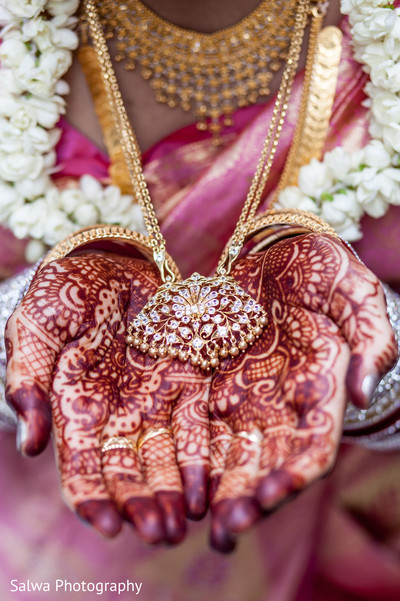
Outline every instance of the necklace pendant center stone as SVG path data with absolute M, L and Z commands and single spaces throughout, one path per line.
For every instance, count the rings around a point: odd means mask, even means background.
M 206 370 L 218 367 L 220 360 L 229 356 L 235 356 L 244 351 L 259 337 L 268 320 L 265 310 L 239 286 L 232 276 L 220 275 L 212 277 L 204 277 L 195 273 L 185 281 L 163 284 L 128 327 L 127 344 L 153 357 L 164 357 L 168 355 L 184 362 L 188 361 Z

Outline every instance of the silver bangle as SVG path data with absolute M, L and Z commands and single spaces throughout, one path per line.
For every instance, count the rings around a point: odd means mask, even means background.
M 369 429 L 373 430 L 378 424 L 386 421 L 390 424 L 385 430 L 385 436 L 393 436 L 400 431 L 400 419 L 391 423 L 390 418 L 400 411 L 400 295 L 395 292 L 386 284 L 382 284 L 386 298 L 389 319 L 395 334 L 399 348 L 399 355 L 396 363 L 393 367 L 379 382 L 369 408 L 365 410 L 358 409 L 349 403 L 346 409 L 344 421 L 345 435 L 344 440 L 348 441 L 364 443 L 377 448 L 380 445 L 372 445 L 372 440 L 379 437 L 378 432 L 376 437 L 372 434 L 362 435 L 361 433 Z M 396 448 L 400 448 L 400 438 L 397 439 Z M 359 430 L 360 435 L 356 435 Z
M 38 267 L 40 262 L 32 267 L 25 269 L 21 274 L 7 279 L 0 283 L 0 429 L 15 429 L 16 425 L 16 417 L 6 403 L 4 394 L 6 371 L 6 351 L 5 347 L 4 334 L 7 321 L 15 309 L 20 303 L 27 292 Z

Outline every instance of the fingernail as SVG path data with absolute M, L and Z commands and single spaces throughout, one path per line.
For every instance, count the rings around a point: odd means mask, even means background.
M 268 509 L 270 506 L 274 505 L 276 501 L 282 493 L 281 485 L 272 477 L 271 478 L 261 483 L 258 490 L 257 495 L 259 501 L 261 505 L 264 509 Z
M 186 515 L 189 519 L 197 521 L 203 518 L 207 510 L 208 490 L 208 476 L 207 472 L 203 467 L 189 466 L 190 467 L 181 468 L 181 474 L 184 488 L 184 492 L 186 504 Z
M 51 428 L 51 414 L 50 418 L 45 412 L 33 410 L 31 412 L 25 413 L 23 418 L 20 414 L 17 423 L 17 431 L 16 442 L 18 450 L 25 456 L 33 457 L 41 453 L 47 445 L 50 436 Z
M 260 484 L 256 493 L 257 499 L 261 506 L 265 510 L 269 510 L 290 496 L 293 491 L 300 486 L 300 481 L 296 483 L 291 475 L 283 470 L 278 469 L 265 478 Z
M 205 515 L 207 511 L 207 498 L 208 496 L 205 489 L 196 491 L 192 489 L 193 490 L 185 491 L 186 511 L 186 517 L 191 520 L 196 521 L 200 521 Z
M 209 540 L 210 547 L 214 550 L 224 554 L 229 554 L 235 549 L 236 545 L 236 538 L 230 533 L 225 529 L 218 518 L 213 518 L 211 525 L 210 535 Z
M 380 378 L 373 374 L 368 374 L 362 381 L 361 389 L 363 393 L 367 399 L 369 404 L 371 402 L 379 382 Z
M 108 538 L 112 538 L 116 536 L 121 530 L 122 522 L 120 517 L 116 510 L 109 508 L 105 509 L 97 515 L 93 525 L 102 535 Z
M 28 426 L 26 421 L 19 417 L 17 421 L 17 428 L 16 441 L 17 447 L 20 453 L 25 454 L 24 448 L 28 437 Z
M 185 509 L 184 499 L 182 494 L 170 491 L 165 491 L 161 492 L 157 492 L 155 496 L 164 518 L 164 522 L 166 542 L 171 545 L 175 545 L 182 541 L 186 534 Z
M 165 532 L 163 524 L 163 518 L 161 512 L 153 498 L 131 498 L 126 502 L 124 511 L 126 519 L 131 522 L 138 532 L 143 541 L 149 544 L 157 544 L 165 541 Z
M 251 498 L 242 498 L 235 501 L 231 510 L 226 519 L 226 523 L 229 529 L 232 533 L 237 534 L 251 527 L 257 520 L 261 514 L 259 507 L 255 500 Z
M 102 535 L 108 538 L 113 538 L 120 532 L 122 525 L 122 520 L 117 510 L 110 501 L 104 500 L 100 500 L 98 501 L 86 501 L 77 507 L 76 511 L 79 517 L 90 524 Z

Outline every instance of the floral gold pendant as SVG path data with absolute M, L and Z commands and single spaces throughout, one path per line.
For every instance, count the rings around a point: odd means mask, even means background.
M 184 362 L 189 361 L 205 370 L 218 367 L 221 358 L 237 355 L 251 345 L 260 334 L 267 323 L 267 316 L 265 310 L 241 288 L 231 276 L 219 275 L 212 277 L 204 277 L 195 273 L 189 278 L 180 282 L 167 282 L 163 284 L 127 328 L 126 344 L 154 357 L 164 357 L 168 355 Z

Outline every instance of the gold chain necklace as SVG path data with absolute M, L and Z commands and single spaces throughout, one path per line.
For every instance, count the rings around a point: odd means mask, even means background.
M 178 106 L 195 115 L 199 129 L 208 129 L 217 137 L 223 125 L 232 125 L 232 114 L 237 108 L 256 103 L 260 97 L 270 95 L 269 85 L 273 75 L 287 57 L 295 15 L 297 0 L 263 0 L 253 12 L 234 26 L 209 34 L 193 32 L 165 21 L 139 0 L 126 0 L 119 4 L 112 0 L 101 0 L 96 6 L 107 38 L 116 38 L 117 53 L 114 60 L 123 61 L 126 69 L 138 67 L 143 78 L 148 80 L 153 90 L 156 101 L 173 108 Z
M 154 357 L 168 355 L 207 369 L 218 367 L 220 358 L 236 355 L 246 350 L 262 332 L 267 323 L 266 311 L 241 288 L 230 274 L 233 263 L 238 257 L 252 225 L 273 162 L 288 106 L 288 102 L 298 64 L 306 24 L 311 11 L 314 23 L 322 24 L 322 16 L 311 0 L 298 0 L 293 33 L 288 58 L 277 95 L 269 128 L 253 180 L 241 213 L 228 247 L 219 260 L 215 277 L 203 277 L 196 273 L 184 281 L 178 281 L 166 258 L 165 241 L 161 232 L 143 173 L 139 148 L 126 112 L 96 8 L 93 0 L 84 0 L 84 15 L 95 50 L 115 123 L 136 196 L 142 208 L 154 260 L 159 269 L 163 283 L 139 314 L 128 326 L 126 343 Z M 309 48 L 309 52 L 314 51 L 314 41 Z

